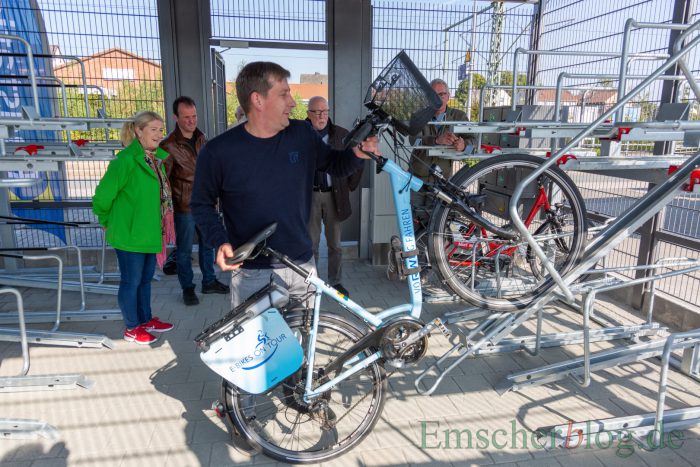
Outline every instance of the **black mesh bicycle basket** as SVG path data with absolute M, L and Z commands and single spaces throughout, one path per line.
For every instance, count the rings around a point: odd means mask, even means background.
M 394 125 L 400 132 L 414 136 L 422 130 L 441 106 L 440 98 L 405 52 L 401 51 L 382 71 L 370 86 L 365 98 L 365 106 L 370 110 L 388 115 L 393 121 Z

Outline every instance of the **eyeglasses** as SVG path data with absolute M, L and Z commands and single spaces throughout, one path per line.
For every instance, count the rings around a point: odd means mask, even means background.
M 449 92 L 441 92 L 437 93 L 439 97 L 447 97 L 449 96 Z
M 318 117 L 323 115 L 328 116 L 329 114 L 329 110 L 308 110 L 309 113 L 313 114 Z

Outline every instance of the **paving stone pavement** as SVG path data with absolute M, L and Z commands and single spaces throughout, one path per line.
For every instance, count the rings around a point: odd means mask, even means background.
M 176 326 L 150 348 L 123 341 L 121 321 L 67 322 L 60 327 L 65 331 L 100 333 L 114 340 L 114 350 L 30 345 L 31 362 L 30 375 L 81 373 L 96 383 L 91 389 L 0 394 L 0 415 L 6 418 L 40 419 L 58 428 L 58 440 L 0 440 L 0 466 L 114 466 L 147 465 L 189 466 L 266 465 L 276 463 L 262 455 L 250 457 L 233 448 L 225 424 L 211 411 L 211 402 L 219 397 L 220 379 L 201 363 L 192 340 L 203 328 L 229 310 L 227 296 L 200 294 L 200 306 L 184 307 L 176 276 L 164 276 L 153 284 L 153 313 Z M 581 346 L 547 349 L 534 358 L 523 351 L 464 360 L 443 382 L 432 397 L 418 395 L 413 385 L 417 375 L 452 345 L 443 335 L 434 332 L 426 359 L 416 366 L 393 372 L 389 379 L 389 395 L 382 417 L 370 435 L 353 451 L 324 465 L 340 466 L 443 465 L 561 466 L 696 465 L 700 450 L 700 429 L 685 431 L 681 447 L 646 452 L 630 443 L 614 443 L 607 449 L 583 446 L 575 449 L 546 451 L 533 445 L 531 432 L 539 427 L 599 418 L 636 414 L 654 410 L 660 368 L 655 361 L 629 364 L 597 373 L 588 389 L 567 381 L 498 395 L 494 388 L 508 373 L 582 355 Z M 344 284 L 356 301 L 374 312 L 406 301 L 405 283 L 386 281 L 383 269 L 355 260 L 346 262 Z M 672 371 L 669 379 L 668 408 L 700 405 L 700 384 Z M 0 376 L 19 374 L 22 363 L 19 343 L 0 342 Z M 575 330 L 582 318 L 569 311 L 554 309 L 546 311 L 545 332 Z M 21 288 L 28 311 L 46 310 L 55 304 L 56 292 Z M 88 294 L 87 309 L 116 309 L 116 296 Z M 424 305 L 425 320 L 467 305 L 453 303 Z M 605 312 L 621 319 L 641 321 L 613 304 L 604 304 Z M 63 310 L 76 310 L 81 307 L 78 293 L 64 293 Z M 1 298 L 0 311 L 15 309 L 8 295 Z M 517 334 L 531 333 L 534 323 L 527 323 Z M 478 430 L 487 435 L 488 446 L 478 440 Z M 607 348 L 612 344 L 595 344 L 596 349 Z M 468 446 L 468 432 L 474 436 L 472 446 Z M 49 325 L 33 325 L 29 327 L 47 329 Z

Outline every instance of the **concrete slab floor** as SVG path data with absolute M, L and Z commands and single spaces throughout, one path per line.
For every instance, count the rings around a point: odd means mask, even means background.
M 58 428 L 59 440 L 0 440 L 0 466 L 251 465 L 272 465 L 278 463 L 262 455 L 251 457 L 232 447 L 226 425 L 211 411 L 211 402 L 219 397 L 220 378 L 201 363 L 192 340 L 203 328 L 229 311 L 227 296 L 199 294 L 200 306 L 185 307 L 176 276 L 163 276 L 153 283 L 153 312 L 176 327 L 149 348 L 122 340 L 122 321 L 67 322 L 61 330 L 104 334 L 115 342 L 114 350 L 30 345 L 31 375 L 81 373 L 96 383 L 91 389 L 10 393 L 0 394 L 1 417 L 42 420 Z M 413 385 L 415 378 L 453 344 L 438 332 L 432 334 L 426 359 L 419 364 L 390 374 L 387 405 L 373 432 L 353 451 L 324 465 L 340 466 L 445 465 L 515 465 L 519 466 L 620 465 L 694 465 L 700 448 L 700 429 L 684 431 L 682 445 L 649 452 L 615 442 L 608 444 L 603 436 L 597 446 L 547 451 L 539 447 L 531 432 L 539 427 L 654 410 L 659 367 L 656 361 L 632 363 L 595 374 L 591 387 L 581 388 L 568 381 L 498 395 L 494 388 L 508 373 L 582 355 L 580 345 L 543 350 L 537 358 L 521 352 L 466 359 L 445 380 L 433 397 L 419 396 Z M 357 259 L 344 262 L 344 285 L 358 303 L 374 311 L 406 301 L 406 283 L 386 281 L 383 267 L 373 267 Z M 676 372 L 670 372 L 667 407 L 680 408 L 699 401 L 700 384 Z M 562 308 L 546 312 L 545 332 L 576 331 L 581 317 Z M 22 365 L 19 343 L 0 342 L 0 375 L 17 375 Z M 37 289 L 22 289 L 27 311 L 49 309 L 55 302 L 55 292 Z M 447 311 L 468 307 L 465 303 L 424 304 L 424 322 Z M 116 296 L 88 294 L 87 309 L 117 309 Z M 628 310 L 606 302 L 599 308 L 629 322 L 640 322 Z M 77 310 L 81 304 L 77 292 L 65 292 L 63 310 Z M 535 323 L 530 321 L 515 333 L 521 335 L 533 332 Z M 14 308 L 5 297 L 1 305 L 4 312 Z M 31 324 L 29 328 L 50 329 L 50 325 Z M 616 344 L 602 343 L 597 348 L 610 348 Z

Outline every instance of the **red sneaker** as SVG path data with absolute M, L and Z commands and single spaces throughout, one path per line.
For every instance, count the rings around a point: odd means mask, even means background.
M 143 345 L 147 345 L 157 341 L 157 337 L 156 337 L 151 334 L 142 326 L 138 326 L 131 330 L 127 329 L 124 333 L 124 340 L 137 343 Z
M 169 331 L 173 329 L 173 324 L 163 322 L 157 317 L 153 317 L 150 321 L 142 325 L 146 331 L 153 332 L 165 332 Z

